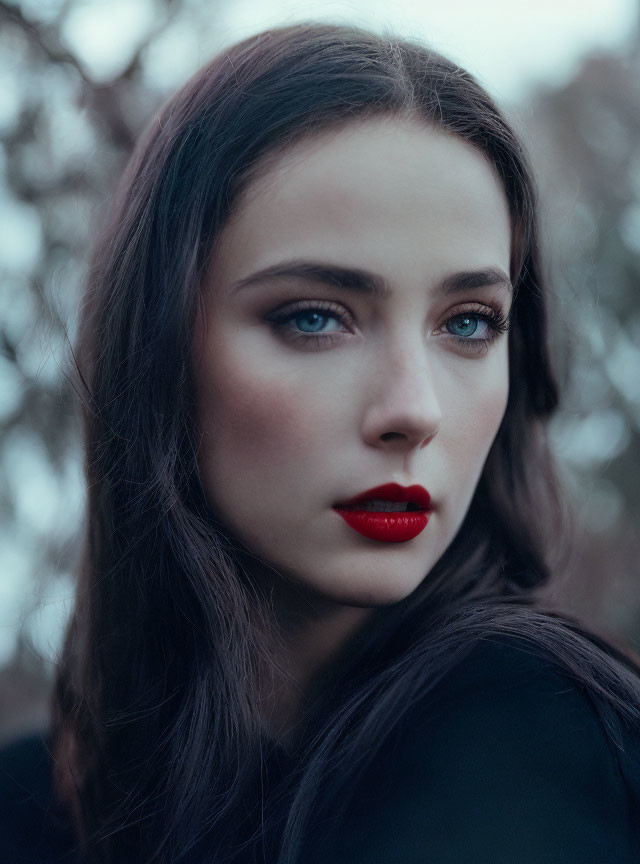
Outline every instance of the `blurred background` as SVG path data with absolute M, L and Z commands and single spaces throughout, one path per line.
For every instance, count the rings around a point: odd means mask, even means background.
M 161 103 L 219 49 L 265 27 L 311 19 L 359 25 L 422 39 L 472 71 L 499 101 L 528 145 L 539 182 L 543 213 L 543 237 L 555 299 L 554 340 L 564 386 L 564 407 L 551 426 L 552 443 L 578 514 L 578 544 L 565 577 L 551 591 L 555 604 L 640 651 L 640 201 L 640 6 L 637 0 L 538 2 L 534 6 L 498 0 L 450 0 L 444 4 L 395 0 L 392 13 L 386 0 L 314 3 L 312 13 L 304 3 L 267 0 L 0 0 L 0 740 L 45 723 L 51 675 L 71 605 L 83 516 L 82 452 L 67 371 L 82 282 L 93 234 L 118 174 L 139 132 Z

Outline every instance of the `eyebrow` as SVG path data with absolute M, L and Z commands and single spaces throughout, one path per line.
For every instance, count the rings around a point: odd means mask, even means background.
M 383 277 L 365 270 L 324 263 L 309 261 L 293 261 L 276 264 L 256 272 L 234 283 L 233 291 L 260 283 L 279 281 L 283 279 L 296 279 L 318 284 L 322 284 L 352 292 L 380 298 L 388 297 L 392 292 L 390 285 Z M 448 276 L 439 283 L 436 290 L 443 295 L 450 295 L 484 287 L 498 286 L 514 292 L 510 279 L 501 268 L 489 267 L 471 271 L 461 271 Z

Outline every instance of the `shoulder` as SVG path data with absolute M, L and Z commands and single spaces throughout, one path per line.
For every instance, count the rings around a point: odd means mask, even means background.
M 629 728 L 618 714 L 607 707 L 597 692 L 584 686 L 540 645 L 518 636 L 484 638 L 428 698 L 420 701 L 405 717 L 404 734 L 419 751 L 423 730 L 429 730 L 431 740 L 464 757 L 465 765 L 488 771 L 501 782 L 500 791 L 510 785 L 515 791 L 526 785 L 526 791 L 536 791 L 537 781 L 547 794 L 570 792 L 578 775 L 586 783 L 597 778 L 599 788 L 605 780 L 622 794 L 625 790 L 619 780 L 630 781 L 640 758 L 640 733 Z M 606 731 L 605 719 L 616 740 Z M 452 776 L 449 763 L 446 776 Z M 435 756 L 428 747 L 429 758 Z
M 0 860 L 20 864 L 54 864 L 61 862 L 71 862 L 72 836 L 61 811 L 54 800 L 52 784 L 52 759 L 47 736 L 35 734 L 11 742 L 0 748 Z
M 434 864 L 473 861 L 477 864 L 565 864 L 569 862 L 629 864 L 640 859 L 640 737 L 616 718 L 619 745 L 610 741 L 593 697 L 539 647 L 520 638 L 499 636 L 482 639 L 433 692 L 410 708 L 369 770 L 355 798 L 342 840 L 350 848 L 333 859 L 410 864 L 428 859 Z

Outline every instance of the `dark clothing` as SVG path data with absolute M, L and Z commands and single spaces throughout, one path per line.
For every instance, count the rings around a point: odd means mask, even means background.
M 566 673 L 521 640 L 500 638 L 481 642 L 432 694 L 412 706 L 356 787 L 354 798 L 339 821 L 328 826 L 322 841 L 301 852 L 299 864 L 640 864 L 640 734 L 629 729 L 619 715 L 611 711 L 607 719 L 618 740 L 610 741 L 596 707 L 596 697 L 586 692 Z M 20 740 L 0 752 L 0 864 L 56 864 L 71 861 L 72 838 L 51 798 L 49 754 L 42 736 Z
M 14 742 L 0 750 L 0 864 L 72 864 L 73 837 L 61 811 L 52 796 L 51 771 L 51 759 L 46 736 L 33 735 Z
M 536 654 L 539 649 L 517 638 L 482 641 L 431 696 L 411 708 L 386 748 L 366 772 L 342 821 L 332 826 L 323 843 L 300 859 L 307 864 L 518 864 L 640 864 L 640 733 L 630 731 L 613 711 L 607 719 L 617 731 L 620 748 L 608 738 L 592 697 L 550 660 Z

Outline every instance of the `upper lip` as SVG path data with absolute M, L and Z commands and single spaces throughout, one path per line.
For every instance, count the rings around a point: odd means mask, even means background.
M 341 502 L 334 506 L 351 506 L 372 499 L 380 499 L 395 502 L 411 502 L 417 505 L 422 509 L 429 509 L 431 500 L 428 492 L 423 486 L 416 484 L 406 487 L 400 485 L 396 483 L 388 483 L 368 490 L 355 496 L 348 500 Z

